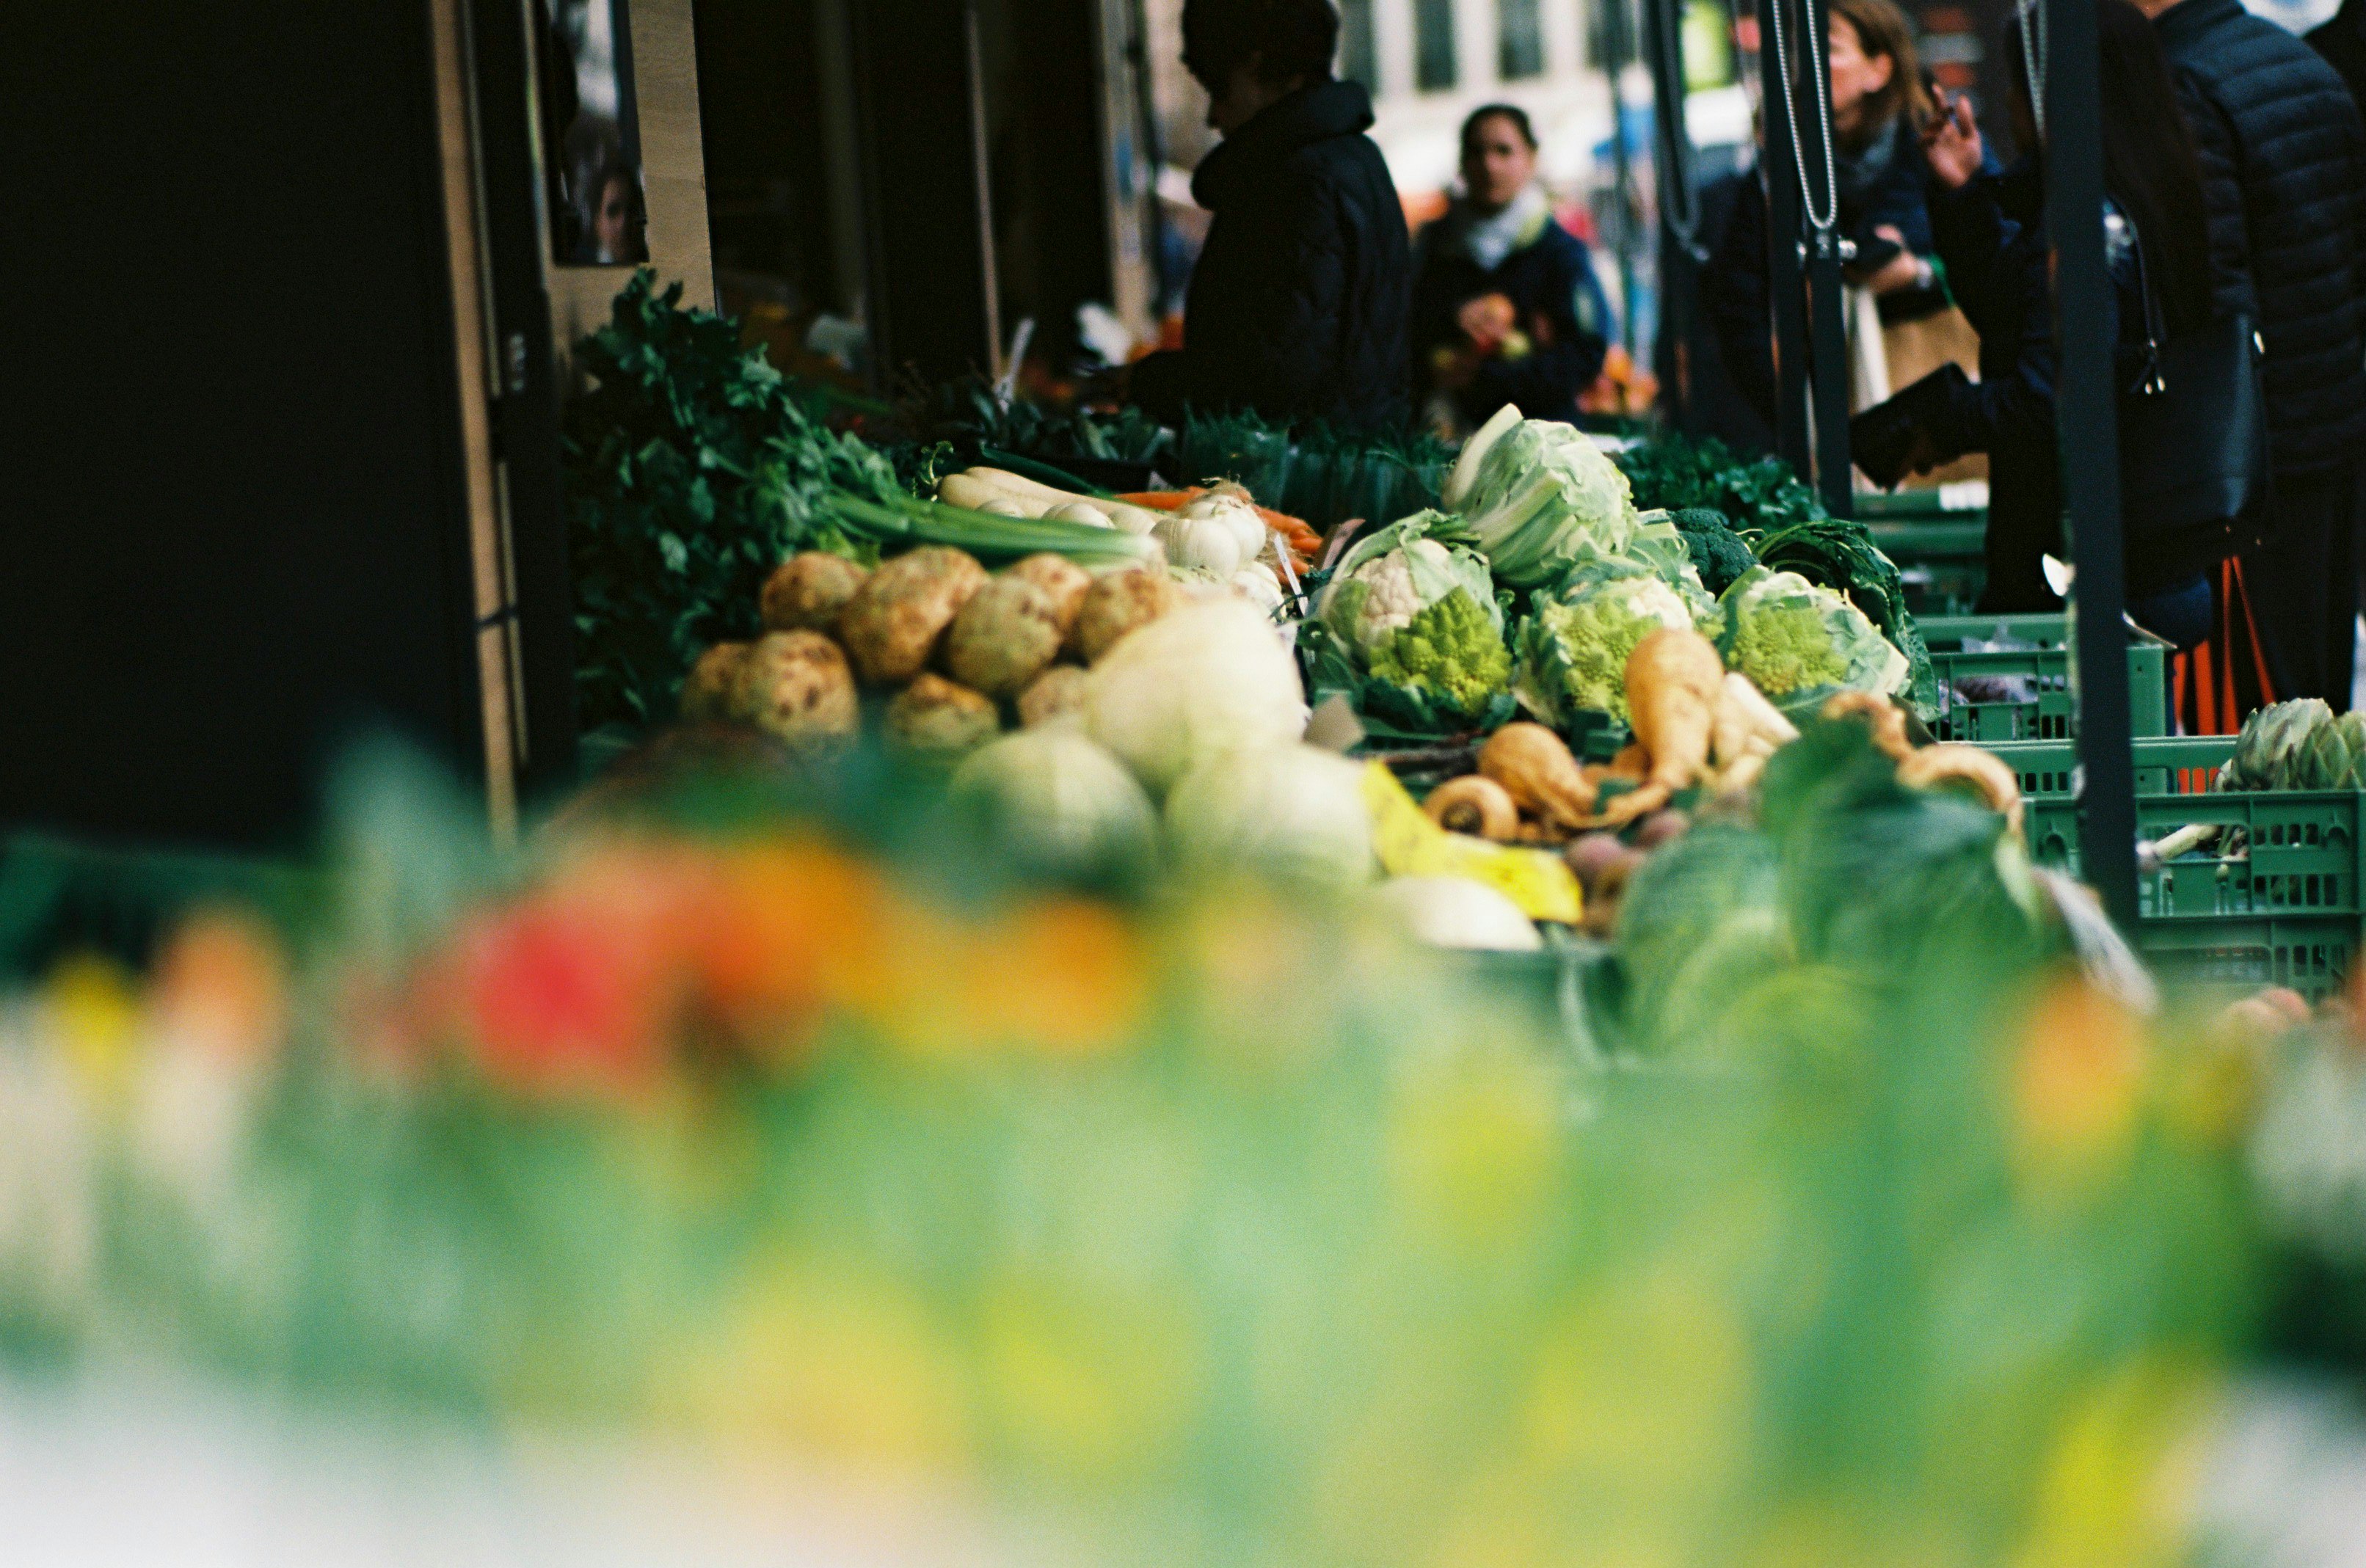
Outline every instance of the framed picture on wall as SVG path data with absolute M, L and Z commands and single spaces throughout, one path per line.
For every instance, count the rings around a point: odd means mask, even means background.
M 540 77 L 541 126 L 554 261 L 558 265 L 627 265 L 648 261 L 643 177 L 626 0 L 535 0 Z

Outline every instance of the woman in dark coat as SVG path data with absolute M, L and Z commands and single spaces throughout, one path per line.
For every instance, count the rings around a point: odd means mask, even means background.
M 1927 107 L 1910 25 L 1891 0 L 1832 0 L 1829 21 L 1829 76 L 1838 188 L 1837 228 L 1856 248 L 1843 276 L 1876 295 L 1885 321 L 1910 320 L 1943 308 L 1945 299 L 1928 259 L 1933 249 L 1919 133 Z M 1737 388 L 1771 424 L 1775 415 L 1775 385 L 1772 355 L 1765 196 L 1757 178 L 1744 179 L 1732 214 L 1701 283 L 1703 306 L 1714 326 L 1721 355 Z
M 1186 408 L 1250 410 L 1278 423 L 1320 419 L 1342 428 L 1396 427 L 1408 422 L 1410 249 L 1403 208 L 1380 150 L 1366 134 L 1374 118 L 1365 88 L 1330 76 L 1339 21 L 1328 0 L 1189 0 L 1182 16 L 1186 65 L 1211 94 L 1210 123 L 1225 137 L 1195 173 L 1194 198 L 1215 215 L 1187 293 L 1184 348 L 1150 356 L 1134 367 L 1127 387 L 1132 400 L 1164 421 L 1179 422 Z
M 1475 428 L 1509 402 L 1532 418 L 1574 422 L 1580 396 L 1600 373 L 1606 352 L 1610 313 L 1584 243 L 1560 224 L 1535 177 L 1538 142 L 1527 113 L 1513 106 L 1491 105 L 1476 110 L 1461 128 L 1463 195 L 1422 233 L 1417 246 L 1413 321 L 1414 361 L 1429 396 L 1464 429 Z
M 1991 479 L 1983 613 L 2046 612 L 2061 605 L 2043 574 L 2043 557 L 2064 554 L 2055 397 L 2056 363 L 2040 141 L 2013 48 L 2016 139 L 2034 151 L 2002 174 L 1988 169 L 1967 102 L 1950 102 L 1926 135 L 1933 231 L 1951 289 L 1980 337 L 1981 379 L 1975 384 L 1948 366 L 1852 423 L 1852 451 L 1866 475 L 1883 485 L 1974 450 L 1989 453 Z M 2212 264 L 2199 166 L 2160 46 L 2140 13 L 2124 0 L 2098 0 L 2107 243 L 2121 385 L 2135 380 L 2146 344 L 2146 281 L 2173 337 L 2206 323 L 2214 309 Z M 2184 648 L 2209 635 L 2212 598 L 2203 562 L 2131 549 L 2125 560 L 2131 613 L 2140 624 Z

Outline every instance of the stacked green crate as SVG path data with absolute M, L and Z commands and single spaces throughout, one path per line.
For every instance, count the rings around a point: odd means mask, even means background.
M 2138 831 L 2144 842 L 2177 852 L 2146 854 L 2140 865 L 2140 946 L 2164 976 L 2188 983 L 2236 987 L 2288 986 L 2315 1001 L 2340 987 L 2360 944 L 2366 896 L 2366 791 L 2217 791 L 2217 770 L 2233 752 L 2233 737 L 2136 739 Z M 2034 860 L 2076 874 L 2079 868 L 2079 809 L 2073 795 L 2076 746 L 2065 740 L 2001 744 L 1992 749 L 2016 771 L 2026 798 L 2024 829 Z
M 1917 621 L 1930 649 L 1940 689 L 1941 714 L 1932 729 L 1942 739 L 1984 744 L 2070 739 L 2076 732 L 2067 617 L 2056 615 L 1934 617 Z M 2142 737 L 2164 736 L 2169 728 L 2168 646 L 2153 638 L 2131 635 L 2129 648 L 2131 734 Z M 2000 651 L 1970 651 L 1968 643 L 2027 644 Z

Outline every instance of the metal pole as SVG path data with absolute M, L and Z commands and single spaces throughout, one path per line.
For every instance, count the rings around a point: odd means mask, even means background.
M 2042 0 L 2024 23 L 2039 27 L 2044 72 L 2046 209 L 2056 278 L 2057 413 L 2066 523 L 2074 552 L 2079 750 L 2083 774 L 2080 845 L 2083 874 L 2122 930 L 2134 933 L 2138 912 L 2129 682 L 2124 608 L 2124 570 L 2110 283 L 2104 256 L 2096 0 Z
M 1168 297 L 1177 281 L 1168 277 L 1165 239 L 1165 219 L 1157 185 L 1165 165 L 1165 152 L 1155 100 L 1154 67 L 1150 55 L 1147 15 L 1143 0 L 1124 0 L 1127 38 L 1126 51 L 1134 91 L 1145 208 L 1145 228 L 1151 275 L 1155 295 L 1151 312 L 1154 335 L 1161 332 Z
M 1606 0 L 1604 17 L 1613 125 L 1614 196 L 1611 207 L 1615 215 L 1614 247 L 1620 288 L 1620 342 L 1631 357 L 1636 344 L 1635 197 L 1623 85 L 1626 68 L 1634 57 L 1630 0 Z
M 1757 0 L 1763 150 L 1759 163 L 1767 218 L 1768 267 L 1767 280 L 1774 356 L 1778 455 L 1804 477 L 1814 472 L 1808 395 L 1808 325 L 1803 280 L 1802 226 L 1795 130 L 1786 107 L 1793 86 L 1784 79 L 1783 51 L 1774 46 L 1781 22 L 1775 10 L 1786 0 Z
M 1689 356 L 1696 331 L 1699 268 L 1707 257 L 1698 243 L 1698 205 L 1694 181 L 1694 152 L 1686 121 L 1687 90 L 1681 16 L 1674 0 L 1644 0 L 1643 41 L 1653 81 L 1656 188 L 1658 193 L 1660 282 L 1659 359 L 1669 367 L 1662 391 L 1671 423 L 1677 429 L 1693 428 L 1693 401 Z
M 1849 408 L 1848 358 L 1841 273 L 1841 236 L 1837 227 L 1810 231 L 1807 265 L 1811 345 L 1808 366 L 1818 487 L 1827 510 L 1838 518 L 1853 515 L 1853 488 L 1848 434 Z M 1829 123 L 1828 95 L 1811 92 L 1801 96 L 1820 120 L 1815 157 L 1801 148 L 1815 199 L 1828 215 L 1837 215 L 1836 166 L 1828 157 L 1836 131 Z M 1827 70 L 1828 0 L 1804 0 L 1808 42 L 1802 70 L 1822 75 Z

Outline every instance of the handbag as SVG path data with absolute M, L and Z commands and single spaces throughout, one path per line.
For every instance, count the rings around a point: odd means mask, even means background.
M 2186 576 L 2265 541 L 2270 468 L 2260 344 L 2249 318 L 2224 314 L 2193 331 L 2171 337 L 2146 267 L 2143 237 L 2128 223 L 2144 306 L 2146 340 L 2118 397 L 2124 532 L 2133 575 L 2141 546 L 2146 576 L 2159 580 Z

